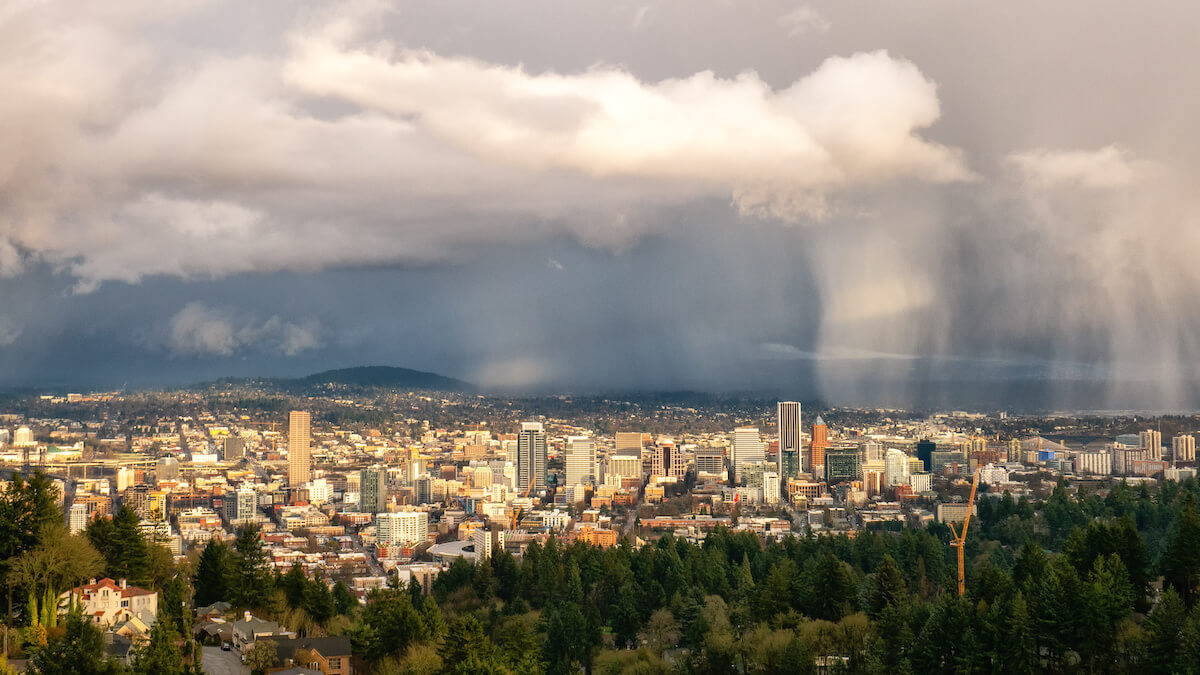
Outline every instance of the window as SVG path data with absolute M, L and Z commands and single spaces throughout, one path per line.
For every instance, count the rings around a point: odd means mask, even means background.
M 341 668 L 341 657 L 330 657 L 328 660 L 328 666 L 330 670 L 336 670 Z

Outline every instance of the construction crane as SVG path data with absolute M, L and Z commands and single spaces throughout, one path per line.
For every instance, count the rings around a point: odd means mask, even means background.
M 524 509 L 514 509 L 510 529 L 511 530 L 515 531 L 521 514 Z M 534 478 L 531 474 L 527 489 L 521 499 L 527 499 L 531 493 L 532 488 L 535 482 Z
M 981 467 L 977 466 L 973 478 L 965 517 L 962 526 L 961 534 L 956 532 L 953 523 L 948 523 L 954 538 L 950 543 L 950 546 L 957 548 L 958 576 L 958 593 L 961 598 L 965 593 L 965 562 L 964 558 L 965 542 L 972 510 L 974 504 L 980 471 Z

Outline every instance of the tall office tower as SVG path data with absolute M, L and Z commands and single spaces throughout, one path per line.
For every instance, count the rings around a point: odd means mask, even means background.
M 565 485 L 570 486 L 595 482 L 594 472 L 596 460 L 595 445 L 592 438 L 584 436 L 571 436 L 566 439 L 564 455 Z
M 723 448 L 717 447 L 702 447 L 696 450 L 695 461 L 696 475 L 719 476 L 725 471 L 725 453 Z
M 740 427 L 735 429 L 731 446 L 731 459 L 733 466 L 735 483 L 742 484 L 742 465 L 747 463 L 760 462 L 764 461 L 765 455 L 764 447 L 757 427 Z
M 387 472 L 385 467 L 376 466 L 361 470 L 359 473 L 360 513 L 382 513 L 386 511 L 387 495 Z
M 311 480 L 311 441 L 310 430 L 311 418 L 310 413 L 301 411 L 291 411 L 289 417 L 288 456 L 288 479 L 290 487 L 298 487 Z
M 422 475 L 413 481 L 414 493 L 414 499 L 417 504 L 422 504 L 431 503 L 432 499 L 432 479 L 426 475 Z
M 780 401 L 777 405 L 778 439 L 778 472 L 783 480 L 796 477 L 799 473 L 803 464 L 801 412 L 801 406 L 800 402 Z
M 615 436 L 614 454 L 638 456 L 643 465 L 642 471 L 644 475 L 651 472 L 652 464 L 653 448 L 646 448 L 645 437 L 641 432 L 618 432 Z
M 829 447 L 827 427 L 822 417 L 818 415 L 812 427 L 812 434 L 810 446 L 810 462 L 811 470 L 815 476 L 819 476 L 824 473 L 825 459 L 825 451 Z
M 883 445 L 877 441 L 866 441 L 861 448 L 864 464 L 867 462 L 880 461 L 883 459 Z
M 928 472 L 933 470 L 932 459 L 932 454 L 937 448 L 936 443 L 930 440 L 926 439 L 918 442 L 916 448 L 917 456 L 923 464 L 923 470 Z
M 226 492 L 224 502 L 224 515 L 230 524 L 242 523 L 254 520 L 258 513 L 258 497 L 256 492 L 247 486 L 243 486 L 233 493 Z
M 860 480 L 862 476 L 862 467 L 859 451 L 855 448 L 848 449 L 831 449 L 826 453 L 825 474 L 826 482 L 831 485 L 836 483 Z
M 909 476 L 908 457 L 902 450 L 891 448 L 887 450 L 885 457 L 885 479 L 888 486 L 895 486 L 907 484 Z
M 89 510 L 87 504 L 83 503 L 75 503 L 69 508 L 68 517 L 69 532 L 72 534 L 78 534 L 84 531 L 89 521 Z
M 526 422 L 522 424 L 522 431 L 518 434 L 517 471 L 517 490 L 522 496 L 527 493 L 534 494 L 545 489 L 545 473 L 547 453 L 546 435 L 542 424 L 537 422 Z
M 492 467 L 485 465 L 477 466 L 472 474 L 471 481 L 472 488 L 488 488 L 492 486 L 494 481 L 494 473 Z
M 226 461 L 230 461 L 243 458 L 245 455 L 245 440 L 239 436 L 230 435 L 224 439 L 222 455 L 222 459 Z
M 635 454 L 640 457 L 643 445 L 643 434 L 640 432 L 619 432 L 615 434 L 615 443 L 614 454 L 626 455 Z
M 1148 430 L 1139 433 L 1140 447 L 1148 452 L 1149 459 L 1156 460 L 1161 459 L 1162 453 L 1162 447 L 1161 432 L 1154 430 Z
M 673 440 L 660 438 L 657 444 L 652 450 L 652 463 L 650 475 L 656 476 L 681 478 L 686 475 L 686 460 L 683 451 Z
M 1174 463 L 1183 462 L 1195 462 L 1196 456 L 1196 440 L 1194 436 L 1188 435 L 1175 436 L 1172 440 L 1172 459 Z

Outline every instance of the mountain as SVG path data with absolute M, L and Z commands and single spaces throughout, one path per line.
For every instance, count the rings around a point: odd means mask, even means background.
M 476 388 L 471 383 L 433 373 L 398 367 L 380 366 L 362 366 L 324 371 L 288 382 L 309 387 L 330 384 L 360 387 L 377 387 L 422 389 L 440 391 L 469 391 Z

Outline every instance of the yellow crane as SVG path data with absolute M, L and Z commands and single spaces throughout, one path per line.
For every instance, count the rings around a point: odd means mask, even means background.
M 523 508 L 519 509 L 514 509 L 513 512 L 510 529 L 514 531 L 516 530 L 519 519 L 523 511 Z M 527 489 L 521 499 L 527 499 L 530 494 L 535 482 L 534 478 L 531 474 Z
M 965 562 L 964 557 L 965 541 L 977 490 L 980 467 L 976 467 L 973 478 L 965 517 L 962 526 L 961 535 L 955 531 L 953 523 L 948 523 L 954 537 L 949 546 L 957 548 L 958 576 L 958 593 L 961 598 L 965 593 Z

